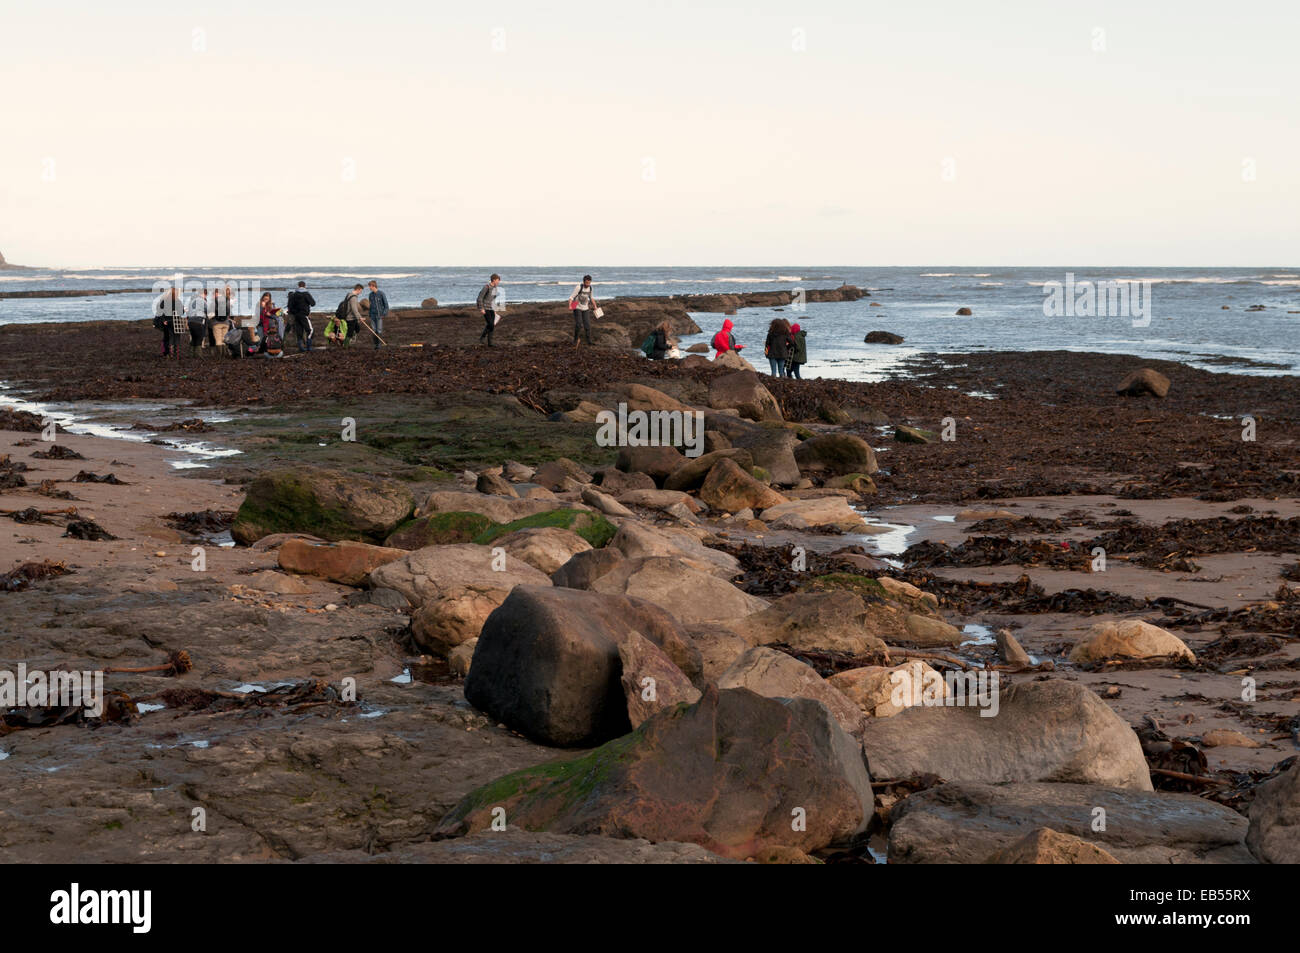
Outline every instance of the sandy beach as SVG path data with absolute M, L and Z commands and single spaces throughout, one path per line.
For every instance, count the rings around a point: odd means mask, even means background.
M 574 351 L 553 308 L 513 315 L 493 350 L 468 346 L 478 326 L 456 308 L 397 312 L 388 333 L 393 346 L 257 360 L 160 360 L 147 324 L 0 327 L 0 374 L 14 395 L 146 440 L 64 434 L 42 441 L 39 418 L 13 412 L 3 418 L 0 569 L 54 563 L 68 570 L 1 593 L 0 658 L 48 670 L 165 667 L 161 672 L 108 672 L 105 685 L 120 702 L 103 721 L 53 712 L 9 718 L 0 741 L 0 836 L 11 860 L 176 861 L 532 860 L 545 856 L 618 862 L 939 861 L 945 789 L 997 781 L 1034 795 L 1033 782 L 1157 801 L 1142 810 L 1196 811 L 1190 829 L 1160 844 L 1132 832 L 1095 841 L 1121 861 L 1254 862 L 1247 819 L 1257 786 L 1291 764 L 1300 744 L 1300 599 L 1294 590 L 1300 549 L 1300 381 L 1217 373 L 1109 354 L 920 355 L 909 377 L 875 383 L 777 380 L 702 360 L 649 362 L 632 351 L 646 321 L 694 322 L 677 303 L 661 300 L 615 310 L 596 347 Z M 851 700 L 842 727 L 867 753 L 873 811 L 806 840 L 737 830 L 705 836 L 657 812 L 662 791 L 600 792 L 618 817 L 620 797 L 637 797 L 654 822 L 615 837 L 612 824 L 524 821 L 497 837 L 480 817 L 484 789 L 527 819 L 540 810 L 530 798 L 499 793 L 501 777 L 518 770 L 601 758 L 605 748 L 676 729 L 664 714 L 572 745 L 465 673 L 513 664 L 484 644 L 505 637 L 489 618 L 564 618 L 574 597 L 597 613 L 630 597 L 652 604 L 636 641 L 665 685 L 665 699 L 724 705 L 742 685 L 763 696 Z M 962 710 L 918 707 L 884 714 L 850 675 L 913 659 L 942 671 L 998 672 L 1011 713 L 995 719 L 1015 749 L 996 771 L 929 743 L 934 721 Z M 599 446 L 592 412 L 621 402 L 645 409 L 701 409 L 713 456 L 694 480 L 664 468 L 661 449 Z M 1083 660 L 1072 653 L 1100 623 L 1149 622 L 1191 652 Z M 1067 810 L 1038 805 L 1036 819 L 977 836 L 948 860 L 979 861 L 1043 826 L 1076 832 Z M 518 561 L 509 586 L 455 580 L 497 544 Z M 1066 692 L 1090 727 L 1058 725 L 1028 700 L 1042 690 Z M 1145 366 L 1170 379 L 1167 397 L 1116 395 L 1118 381 Z M 322 519 L 327 480 L 348 486 L 347 529 Z M 337 547 L 300 540 L 361 540 L 362 569 L 341 569 Z M 280 506 L 293 472 L 318 503 Z M 69 538 L 71 524 L 88 520 L 115 539 Z M 186 455 L 176 436 L 238 455 Z M 207 836 L 193 837 L 188 820 L 196 806 L 207 812 Z M 1007 789 L 990 801 L 999 810 L 1024 810 Z M 1242 415 L 1258 419 L 1258 440 L 1242 441 Z M 893 724 L 914 739 L 896 751 Z M 76 457 L 36 458 L 54 445 Z M 1030 659 L 998 643 L 1005 631 Z M 190 668 L 165 668 L 182 651 Z M 832 618 L 849 606 L 858 623 Z

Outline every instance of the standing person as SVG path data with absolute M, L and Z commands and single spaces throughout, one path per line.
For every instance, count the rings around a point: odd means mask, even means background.
M 712 339 L 712 346 L 716 352 L 713 360 L 716 360 L 729 350 L 740 351 L 744 346 L 737 343 L 734 336 L 731 332 L 734 325 L 730 319 L 725 319 L 721 329 Z
M 257 318 L 261 333 L 261 338 L 258 353 L 268 353 L 268 339 L 274 334 L 282 341 L 281 327 L 282 311 L 275 306 L 270 292 L 264 292 L 260 299 Z
M 576 286 L 569 299 L 570 307 L 574 317 L 574 324 L 573 345 L 578 347 L 580 330 L 588 346 L 592 345 L 590 333 L 590 316 L 595 311 L 596 305 L 593 294 L 592 279 L 591 275 L 584 275 L 581 282 Z
M 360 306 L 360 294 L 364 287 L 358 282 L 349 293 L 347 299 L 347 322 L 349 331 L 347 342 L 350 343 L 360 334 L 362 317 Z
M 191 355 L 195 354 L 199 348 L 206 346 L 206 342 L 208 326 L 208 312 L 209 308 L 207 290 L 201 287 L 191 297 L 186 309 L 187 330 L 189 335 Z
M 214 331 L 220 321 L 225 320 L 225 301 L 221 287 L 214 286 L 208 296 L 205 333 L 205 346 L 212 347 L 220 343 L 215 339 Z
M 297 289 L 288 295 L 286 307 L 292 321 L 299 354 L 305 351 L 310 352 L 313 333 L 310 317 L 311 310 L 316 304 L 314 297 L 308 292 L 304 281 L 299 281 Z
M 807 362 L 806 341 L 806 330 L 801 329 L 800 325 L 794 324 L 791 328 L 791 342 L 788 359 L 788 376 L 797 379 L 801 379 L 800 368 Z
M 374 346 L 377 350 L 382 344 L 383 319 L 389 312 L 389 304 L 385 293 L 379 289 L 376 281 L 372 279 L 369 283 L 369 320 L 374 332 Z
M 764 351 L 769 360 L 771 377 L 787 377 L 787 371 L 786 367 L 791 343 L 791 326 L 784 318 L 776 318 L 770 323 L 769 328 L 765 341 Z
M 188 320 L 186 303 L 182 300 L 180 290 L 175 288 L 173 302 L 169 312 L 172 328 L 172 335 L 171 356 L 175 359 L 180 359 L 181 344 L 188 335 Z
M 175 348 L 175 338 L 173 320 L 175 313 L 183 310 L 178 291 L 175 287 L 171 287 L 156 298 L 153 304 L 153 321 L 154 327 L 162 332 L 162 354 L 164 358 L 171 357 Z
M 485 326 L 479 338 L 480 343 L 486 342 L 487 346 L 493 346 L 493 335 L 497 317 L 499 294 L 500 274 L 493 273 L 488 281 L 480 291 L 476 300 L 476 305 L 485 319 Z

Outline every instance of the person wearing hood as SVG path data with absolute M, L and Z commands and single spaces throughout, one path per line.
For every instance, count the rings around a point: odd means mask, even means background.
M 731 332 L 734 325 L 730 319 L 725 319 L 721 329 L 712 339 L 712 346 L 716 352 L 714 360 L 718 359 L 722 354 L 730 350 L 741 351 L 744 346 L 737 343 L 734 336 Z
M 800 324 L 793 324 L 790 329 L 790 345 L 787 355 L 787 376 L 796 379 L 801 379 L 800 367 L 807 362 L 806 341 L 806 330 L 801 329 Z

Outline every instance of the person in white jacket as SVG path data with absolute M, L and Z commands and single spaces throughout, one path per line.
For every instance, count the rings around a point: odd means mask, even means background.
M 592 345 L 590 330 L 590 317 L 597 310 L 593 294 L 592 277 L 588 275 L 584 275 L 581 282 L 576 286 L 569 298 L 570 305 L 574 318 L 574 326 L 573 345 L 578 347 L 580 331 L 588 346 Z

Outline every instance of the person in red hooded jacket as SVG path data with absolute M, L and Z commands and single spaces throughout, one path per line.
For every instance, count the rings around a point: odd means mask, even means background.
M 736 343 L 735 338 L 731 333 L 733 322 L 729 319 L 725 319 L 721 329 L 712 339 L 712 347 L 716 350 L 715 360 L 728 350 L 741 351 L 744 346 Z

